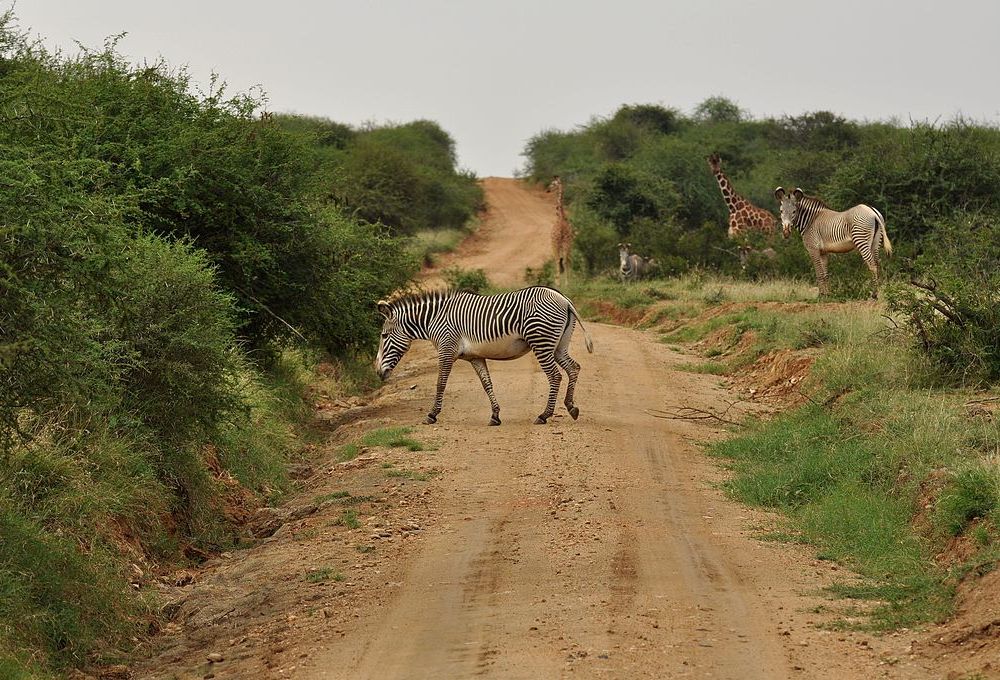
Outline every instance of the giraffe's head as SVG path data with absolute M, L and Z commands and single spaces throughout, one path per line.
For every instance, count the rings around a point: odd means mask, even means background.
M 412 339 L 402 326 L 399 316 L 399 309 L 390 302 L 382 300 L 377 303 L 378 309 L 385 319 L 381 333 L 381 337 L 375 363 L 375 369 L 381 380 L 386 380 L 403 355 L 408 351 Z
M 721 157 L 718 152 L 714 152 L 706 158 L 712 171 L 715 173 L 721 172 Z
M 779 212 L 782 224 L 782 230 L 783 238 L 788 238 L 791 232 L 797 216 L 800 202 L 805 193 L 799 188 L 794 189 L 792 193 L 788 194 L 783 188 L 779 186 L 775 190 L 774 194 L 779 203 Z

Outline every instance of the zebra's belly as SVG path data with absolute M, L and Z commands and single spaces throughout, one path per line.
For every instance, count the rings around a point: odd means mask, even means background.
M 854 242 L 850 238 L 842 240 L 829 242 L 824 242 L 822 250 L 826 253 L 845 253 L 854 250 L 855 246 Z
M 464 359 L 482 359 L 503 360 L 516 359 L 526 354 L 530 349 L 528 343 L 518 335 L 510 335 L 489 341 L 476 341 L 464 337 L 460 343 L 458 357 Z

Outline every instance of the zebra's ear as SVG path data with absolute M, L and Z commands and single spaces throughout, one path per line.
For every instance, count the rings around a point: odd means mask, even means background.
M 793 192 L 793 196 L 798 200 L 800 200 L 804 197 L 804 193 L 802 189 L 800 188 L 796 188 Z
M 775 189 L 774 194 L 775 198 L 780 201 L 784 198 L 786 191 L 780 186 Z
M 391 310 L 391 304 L 384 300 L 377 301 L 377 306 L 378 310 L 384 317 L 388 318 Z

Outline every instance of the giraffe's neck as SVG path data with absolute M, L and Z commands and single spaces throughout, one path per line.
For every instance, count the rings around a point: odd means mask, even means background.
M 716 170 L 714 173 L 728 208 L 731 213 L 741 207 L 747 201 L 735 192 L 729 180 L 721 170 Z
M 563 200 L 563 186 L 561 182 L 557 182 L 556 188 L 557 196 L 557 212 L 560 217 L 563 218 L 565 217 L 564 205 Z

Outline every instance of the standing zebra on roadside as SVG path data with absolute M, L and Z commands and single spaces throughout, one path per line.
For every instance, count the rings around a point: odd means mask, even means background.
M 392 302 L 379 301 L 378 308 L 385 318 L 375 365 L 380 378 L 385 381 L 415 339 L 431 340 L 438 352 L 439 372 L 435 402 L 424 423 L 434 424 L 442 408 L 443 396 L 449 375 L 457 358 L 472 363 L 493 408 L 489 425 L 500 425 L 499 405 L 494 394 L 486 359 L 512 360 L 532 351 L 549 380 L 549 392 L 545 411 L 536 418 L 535 424 L 543 424 L 553 415 L 562 377 L 557 365 L 566 372 L 569 380 L 564 404 L 574 420 L 580 415 L 573 398 L 580 365 L 567 354 L 575 321 L 581 322 L 588 352 L 593 352 L 593 343 L 571 301 L 556 290 L 548 287 L 534 286 L 507 293 L 486 296 L 452 291 L 439 291 L 409 295 Z
M 650 274 L 656 265 L 656 261 L 652 258 L 646 258 L 642 256 L 631 252 L 631 243 L 618 243 L 620 259 L 619 277 L 622 282 L 637 280 L 642 277 Z
M 790 195 L 781 187 L 777 187 L 774 194 L 779 203 L 784 238 L 788 238 L 793 227 L 798 230 L 815 269 L 820 296 L 830 294 L 827 265 L 828 253 L 846 253 L 856 249 L 873 275 L 872 299 L 877 299 L 879 270 L 879 247 L 884 246 L 887 257 L 892 255 L 892 245 L 887 234 L 885 220 L 881 213 L 871 206 L 860 204 L 841 212 L 833 211 L 819 198 L 808 196 L 798 187 Z

